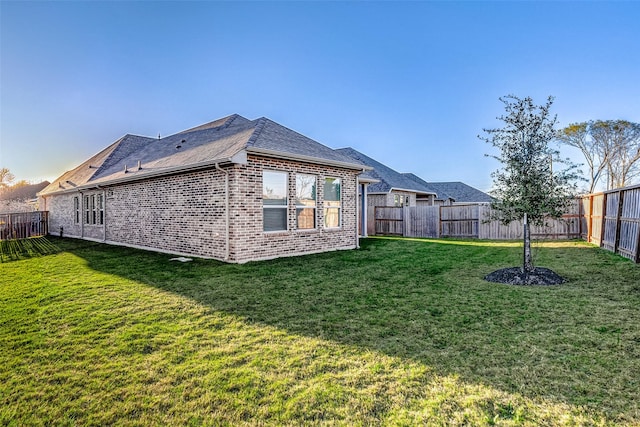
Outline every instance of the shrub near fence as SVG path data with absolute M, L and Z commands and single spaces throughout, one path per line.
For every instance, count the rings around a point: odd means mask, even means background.
M 48 212 L 44 211 L 37 211 L 33 212 L 14 213 L 4 214 L 0 214 L 0 240 L 7 240 L 22 239 L 30 237 L 45 236 L 48 234 Z

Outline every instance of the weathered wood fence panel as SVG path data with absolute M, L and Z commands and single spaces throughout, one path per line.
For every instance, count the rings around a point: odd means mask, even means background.
M 630 259 L 637 263 L 640 263 L 640 185 L 622 188 L 599 193 L 582 196 L 581 212 L 582 218 L 582 237 L 586 240 Z
M 377 206 L 374 211 L 375 225 L 375 235 L 397 235 L 404 236 L 404 214 L 403 207 L 385 207 Z
M 622 202 L 621 193 L 613 193 L 610 195 L 602 195 L 603 199 L 591 199 L 597 205 L 592 209 L 600 211 L 604 207 L 603 212 L 607 212 L 603 217 L 603 226 L 599 229 L 596 227 L 591 228 L 593 233 L 602 235 L 601 239 L 591 237 L 589 241 L 599 245 L 613 252 L 615 249 L 618 234 L 620 230 L 618 220 L 620 216 L 621 202 Z M 596 222 L 599 220 L 596 217 Z
M 582 199 L 582 226 L 583 238 L 589 242 L 601 246 L 604 235 L 604 230 L 603 226 L 605 215 L 604 216 L 606 198 L 604 193 L 586 195 Z
M 440 206 L 417 206 L 406 209 L 408 222 L 405 228 L 405 235 L 412 237 L 440 237 Z
M 640 186 L 620 193 L 623 199 L 620 219 L 620 223 L 617 243 L 617 250 L 620 254 L 637 262 L 640 262 Z
M 440 213 L 440 235 L 444 237 L 470 237 L 468 238 L 478 237 L 479 209 L 479 204 L 471 205 L 441 206 Z
M 30 237 L 44 236 L 48 234 L 48 211 L 35 211 L 33 212 L 14 213 L 4 214 L 0 214 L 0 240 L 7 240 L 22 239 Z

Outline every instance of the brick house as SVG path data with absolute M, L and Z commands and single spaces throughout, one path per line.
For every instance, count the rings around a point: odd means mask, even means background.
M 233 115 L 163 138 L 154 138 L 126 135 L 76 168 L 64 174 L 39 193 L 41 208 L 49 211 L 49 231 L 54 234 L 170 253 L 212 258 L 235 263 L 358 247 L 358 210 L 358 186 L 363 191 L 369 181 L 358 176 L 370 167 L 266 118 L 250 120 L 238 115 Z

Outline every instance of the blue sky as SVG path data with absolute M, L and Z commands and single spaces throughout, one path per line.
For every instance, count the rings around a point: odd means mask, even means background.
M 490 173 L 500 165 L 483 155 L 492 149 L 476 137 L 484 128 L 497 126 L 504 107 L 497 97 L 509 94 L 532 97 L 541 105 L 549 94 L 556 97 L 553 109 L 561 125 L 592 119 L 625 119 L 640 123 L 640 2 L 14 2 L 0 1 L 0 167 L 8 167 L 19 180 L 54 179 L 126 134 L 168 135 L 236 112 L 250 119 L 265 116 L 333 148 L 351 146 L 401 172 L 413 172 L 428 181 L 463 181 L 485 191 L 492 187 Z M 581 158 L 566 149 L 563 154 Z

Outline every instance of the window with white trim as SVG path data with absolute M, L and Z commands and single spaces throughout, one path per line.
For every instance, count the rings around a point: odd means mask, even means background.
M 296 174 L 296 225 L 297 229 L 316 229 L 316 177 L 312 175 Z
M 84 197 L 84 211 L 85 215 L 84 216 L 84 223 L 86 224 L 90 224 L 91 222 L 91 215 L 90 202 L 91 196 L 87 195 L 85 196 Z
M 80 221 L 81 214 L 80 207 L 80 200 L 78 196 L 75 196 L 73 200 L 74 200 L 74 223 L 79 225 Z
M 95 197 L 97 197 L 96 210 L 97 208 L 97 224 L 103 225 L 104 223 L 104 198 L 103 194 L 99 194 Z
M 100 225 L 104 224 L 104 198 L 102 194 L 84 195 L 84 223 L 90 225 Z
M 91 220 L 91 224 L 96 224 L 96 197 L 95 195 L 91 195 L 90 198 L 90 203 L 91 217 L 90 215 Z
M 341 226 L 341 182 L 340 178 L 333 178 L 327 177 L 324 181 L 323 194 L 324 192 L 324 228 L 337 228 Z
M 284 172 L 265 170 L 263 173 L 263 230 L 268 232 L 273 231 L 287 231 L 288 190 L 288 174 Z

